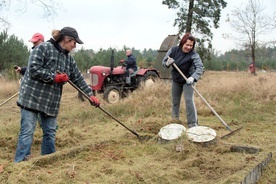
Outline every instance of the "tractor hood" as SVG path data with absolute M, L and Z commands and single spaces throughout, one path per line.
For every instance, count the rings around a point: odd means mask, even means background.
M 111 71 L 110 67 L 102 66 L 94 66 L 90 68 L 90 73 L 92 74 L 96 74 L 101 75 L 99 74 L 106 75 L 110 75 Z M 124 67 L 120 66 L 118 66 L 113 69 L 113 74 L 123 74 L 124 72 Z

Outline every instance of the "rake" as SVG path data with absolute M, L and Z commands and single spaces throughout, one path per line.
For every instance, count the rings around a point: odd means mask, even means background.
M 2 103 L 1 102 L 0 107 L 2 106 L 9 101 L 15 97 L 20 93 L 18 92 L 16 93 Z
M 227 124 L 219 115 L 214 109 L 206 100 L 192 84 L 191 86 L 198 95 L 210 109 L 221 122 L 226 128 L 226 129 L 230 131 L 231 132 L 221 137 L 222 138 L 224 138 L 228 136 L 241 129 L 242 127 L 239 128 L 235 130 L 231 130 L 231 129 Z M 181 74 L 183 78 L 187 81 L 187 78 L 183 73 L 174 62 L 173 64 L 172 64 L 175 69 Z

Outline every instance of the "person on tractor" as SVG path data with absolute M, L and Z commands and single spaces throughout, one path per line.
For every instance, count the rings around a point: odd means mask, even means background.
M 125 60 L 120 60 L 120 63 L 125 66 L 126 66 L 125 74 L 126 78 L 126 82 L 127 84 L 131 84 L 131 74 L 137 71 L 137 67 L 136 58 L 132 55 L 132 51 L 128 49 L 125 53 L 126 53 L 127 59 Z

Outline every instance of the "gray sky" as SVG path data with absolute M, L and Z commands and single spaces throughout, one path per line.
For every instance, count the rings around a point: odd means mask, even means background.
M 77 0 L 59 0 L 62 9 L 58 11 L 58 15 L 55 19 L 50 21 L 42 18 L 42 9 L 36 6 L 29 4 L 27 11 L 22 14 L 17 13 L 12 9 L 8 15 L 8 19 L 12 24 L 8 32 L 10 35 L 14 34 L 21 39 L 30 47 L 32 46 L 28 41 L 34 33 L 39 32 L 43 34 L 47 41 L 51 36 L 52 29 L 60 29 L 66 26 L 70 26 L 76 28 L 80 37 L 84 43 L 82 46 L 86 49 L 92 49 L 96 51 L 101 48 L 106 49 L 110 47 L 118 49 L 122 49 L 124 45 L 128 47 L 134 47 L 141 50 L 145 48 L 159 49 L 161 44 L 165 38 L 169 35 L 177 33 L 177 28 L 172 26 L 176 16 L 176 12 L 167 8 L 168 7 L 162 4 L 162 0 Z M 247 0 L 226 0 L 228 3 L 228 7 L 222 10 L 222 17 L 220 21 L 220 28 L 212 31 L 214 32 L 213 46 L 216 50 L 223 53 L 236 47 L 233 40 L 223 39 L 222 34 L 231 32 L 231 28 L 229 24 L 225 22 L 226 16 L 236 7 L 243 7 L 247 2 Z M 261 0 L 263 7 L 265 7 L 268 13 L 276 10 L 276 0 Z M 77 49 L 82 48 L 78 44 Z

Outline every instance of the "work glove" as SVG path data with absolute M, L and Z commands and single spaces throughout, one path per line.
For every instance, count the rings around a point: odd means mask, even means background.
M 193 84 L 194 82 L 194 78 L 193 77 L 189 77 L 186 81 L 186 84 L 189 85 Z
M 165 64 L 166 64 L 166 67 L 169 68 L 171 64 L 172 65 L 174 63 L 174 59 L 169 57 L 168 58 Z
M 100 106 L 100 102 L 99 101 L 95 96 L 91 96 L 90 99 L 91 99 L 90 104 L 96 107 L 99 107 Z
M 56 74 L 54 80 L 54 82 L 59 83 L 68 82 L 69 78 L 67 74 L 65 73 L 59 73 L 61 74 Z

